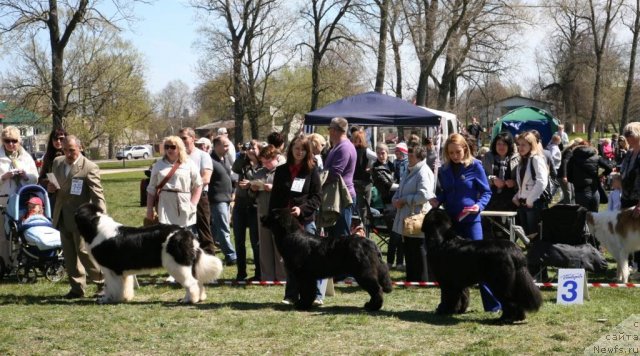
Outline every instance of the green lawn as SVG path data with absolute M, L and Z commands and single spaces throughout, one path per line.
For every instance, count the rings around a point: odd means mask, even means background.
M 0 285 L 0 355 L 62 354 L 179 355 L 187 354 L 208 355 L 269 354 L 283 355 L 306 354 L 365 354 L 376 355 L 399 354 L 489 354 L 493 355 L 530 354 L 582 354 L 582 350 L 608 332 L 611 328 L 638 311 L 639 289 L 590 289 L 591 299 L 582 306 L 570 307 L 555 305 L 555 290 L 543 290 L 545 302 L 540 312 L 530 315 L 525 325 L 499 326 L 491 323 L 498 315 L 483 312 L 478 291 L 472 290 L 471 312 L 453 317 L 441 317 L 432 313 L 439 301 L 439 291 L 435 288 L 411 288 L 397 287 L 387 298 L 381 312 L 367 313 L 361 308 L 367 300 L 367 294 L 356 287 L 338 285 L 334 297 L 327 297 L 325 306 L 310 312 L 298 312 L 280 303 L 285 287 L 211 285 L 208 289 L 209 300 L 197 305 L 186 307 L 175 302 L 185 294 L 179 287 L 162 283 L 165 275 L 159 271 L 151 275 L 140 276 L 140 286 L 132 303 L 117 305 L 98 305 L 90 298 L 69 302 L 60 298 L 68 289 L 66 282 L 51 283 L 41 279 L 35 284 L 18 284 L 6 278 Z M 140 225 L 145 209 L 139 206 L 138 188 L 143 172 L 103 175 L 109 212 L 117 220 L 130 225 Z M 229 279 L 235 276 L 235 267 L 227 267 L 222 278 Z M 394 270 L 393 279 L 400 280 L 403 276 Z

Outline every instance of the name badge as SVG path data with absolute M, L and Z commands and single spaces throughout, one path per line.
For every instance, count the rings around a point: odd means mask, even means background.
M 72 179 L 72 182 L 70 194 L 75 195 L 81 195 L 83 186 L 83 181 L 84 180 L 75 178 L 76 179 Z
M 305 183 L 305 179 L 299 178 L 295 178 L 292 184 L 291 189 L 292 192 L 302 192 Z

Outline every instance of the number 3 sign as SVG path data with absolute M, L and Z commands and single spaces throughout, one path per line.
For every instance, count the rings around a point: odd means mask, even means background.
M 557 303 L 566 305 L 575 304 L 583 304 L 584 292 L 586 287 L 585 270 L 583 269 L 559 269 L 558 274 Z

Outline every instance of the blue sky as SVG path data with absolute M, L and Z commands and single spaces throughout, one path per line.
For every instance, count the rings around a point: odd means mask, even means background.
M 130 30 L 125 30 L 123 37 L 131 41 L 144 56 L 147 65 L 146 72 L 148 89 L 153 93 L 158 93 L 172 80 L 181 79 L 193 90 L 199 83 L 195 70 L 198 57 L 192 47 L 193 41 L 198 37 L 196 32 L 198 25 L 195 20 L 195 11 L 186 5 L 186 1 L 166 0 L 161 0 L 152 5 L 144 5 L 138 4 L 135 8 L 135 14 L 139 21 L 133 23 Z

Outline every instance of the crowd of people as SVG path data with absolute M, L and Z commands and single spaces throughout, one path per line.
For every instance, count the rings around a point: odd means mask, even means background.
M 515 137 L 504 131 L 493 138 L 486 152 L 478 156 L 478 138 L 482 128 L 474 121 L 470 132 L 450 135 L 443 146 L 441 167 L 432 139 L 413 135 L 396 144 L 392 155 L 387 144 L 379 143 L 371 150 L 365 129 L 349 125 L 346 119 L 337 117 L 330 121 L 327 140 L 320 134 L 300 134 L 287 144 L 280 133 L 270 133 L 265 143 L 255 138 L 237 146 L 237 152 L 225 128 L 199 139 L 192 128 L 182 128 L 176 136 L 166 137 L 161 144 L 162 156 L 153 164 L 147 191 L 146 220 L 189 228 L 197 237 L 203 250 L 212 254 L 219 248 L 227 265 L 237 265 L 237 280 L 287 281 L 283 303 L 291 304 L 299 297 L 295 281 L 290 280 L 270 230 L 261 226 L 260 219 L 274 209 L 286 209 L 309 233 L 338 236 L 354 233 L 353 220 L 366 236 L 372 208 L 385 212 L 390 234 L 386 259 L 389 267 L 406 272 L 406 281 L 428 281 L 433 279 L 427 264 L 428 257 L 423 234 L 408 234 L 403 224 L 405 218 L 441 207 L 449 214 L 458 235 L 471 240 L 502 237 L 479 214 L 483 210 L 514 211 L 526 235 L 535 237 L 538 233 L 542 210 L 550 204 L 552 197 L 560 195 L 562 203 L 577 204 L 596 212 L 602 202 L 607 201 L 610 210 L 634 207 L 636 214 L 640 214 L 640 122 L 629 123 L 620 135 L 593 148 L 586 139 L 569 141 L 563 129 L 555 134 L 547 147 L 542 147 L 540 134 L 535 131 L 522 132 Z M 86 294 L 87 280 L 100 286 L 103 279 L 98 267 L 90 257 L 73 221 L 74 208 L 91 201 L 107 211 L 98 166 L 81 154 L 82 144 L 78 138 L 60 129 L 51 132 L 42 166 L 39 173 L 30 154 L 21 147 L 20 132 L 14 126 L 2 129 L 0 153 L 0 206 L 23 185 L 37 183 L 45 187 L 50 195 L 53 225 L 61 232 L 65 263 L 71 286 L 66 298 L 79 298 Z M 486 286 L 480 286 L 484 306 L 487 311 L 500 311 L 500 303 Z M 246 246 L 247 232 L 254 258 L 254 275 L 249 278 Z M 322 304 L 328 281 L 318 280 L 316 304 Z M 8 261 L 7 240 L 0 237 L 0 257 Z M 602 183 L 613 189 L 607 197 Z

